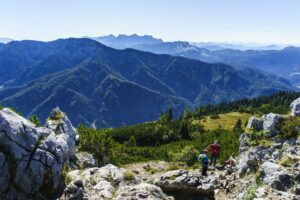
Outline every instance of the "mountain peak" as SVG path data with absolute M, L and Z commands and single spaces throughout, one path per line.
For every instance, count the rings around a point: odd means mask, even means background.
M 161 43 L 164 41 L 163 40 L 152 37 L 154 36 L 148 35 L 143 35 L 143 36 L 135 34 L 130 35 L 122 34 L 117 35 L 119 36 L 109 35 L 97 37 L 92 37 L 90 38 L 108 46 L 119 49 L 131 48 L 133 46 L 148 44 L 156 44 Z

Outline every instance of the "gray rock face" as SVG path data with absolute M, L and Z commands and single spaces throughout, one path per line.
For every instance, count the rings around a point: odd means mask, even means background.
M 51 112 L 50 116 L 45 125 L 45 127 L 46 127 L 52 130 L 55 134 L 60 135 L 58 134 L 64 133 L 65 137 L 67 140 L 68 146 L 67 155 L 69 159 L 75 159 L 76 155 L 76 143 L 75 145 L 76 137 L 76 131 L 74 127 L 72 125 L 69 119 L 65 113 L 64 113 L 57 107 Z
M 83 171 L 77 170 L 72 171 L 67 175 L 73 180 L 67 187 L 64 192 L 64 196 L 60 200 L 69 200 L 78 199 L 83 200 L 87 198 L 90 200 L 114 199 L 121 200 L 129 200 L 133 199 L 140 200 L 145 199 L 154 200 L 173 199 L 168 197 L 164 194 L 160 188 L 154 185 L 145 183 L 141 183 L 135 180 L 133 183 L 124 180 L 124 174 L 125 170 L 114 166 L 110 164 L 100 168 L 90 168 Z
M 77 162 L 82 168 L 86 168 L 97 167 L 97 162 L 93 156 L 92 154 L 85 152 L 79 152 L 78 154 L 77 152 L 76 159 L 77 157 Z
M 299 116 L 300 114 L 300 98 L 299 98 L 295 100 L 290 104 L 291 111 L 291 115 L 294 116 Z
M 293 185 L 293 178 L 288 172 L 284 171 L 283 167 L 277 164 L 268 161 L 262 164 L 260 169 L 263 179 L 264 184 L 270 186 L 275 189 L 282 191 L 285 191 Z
M 271 114 L 264 115 L 263 118 L 263 130 L 266 131 L 267 137 L 272 137 L 276 136 L 279 132 L 277 127 L 279 122 L 279 120 L 283 118 L 283 116 L 278 114 L 270 113 Z
M 256 156 L 255 151 L 246 151 L 242 153 L 241 153 L 238 160 L 237 159 L 237 164 L 236 166 L 237 170 L 237 174 L 241 177 L 248 173 L 252 172 L 255 168 L 257 165 L 257 160 Z
M 253 116 L 251 117 L 250 118 L 246 127 L 248 129 L 250 129 L 259 130 L 257 131 L 262 130 L 263 126 L 263 120 L 261 118 L 257 118 Z
M 61 132 L 60 134 L 56 134 L 50 129 L 43 127 L 36 127 L 34 124 L 7 108 L 0 110 L 0 167 L 0 199 L 20 199 L 24 200 L 37 199 L 53 199 L 57 197 L 62 193 L 64 185 L 64 181 L 61 175 L 63 165 L 67 162 L 69 146 L 68 145 L 69 135 L 65 132 Z

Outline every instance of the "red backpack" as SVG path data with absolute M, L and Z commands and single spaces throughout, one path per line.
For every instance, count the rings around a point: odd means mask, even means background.
M 214 155 L 218 155 L 220 152 L 220 146 L 217 144 L 211 144 L 210 149 L 211 147 L 211 153 Z

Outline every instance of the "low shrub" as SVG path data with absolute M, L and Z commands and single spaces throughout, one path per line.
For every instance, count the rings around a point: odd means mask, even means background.
M 279 160 L 279 164 L 285 167 L 289 167 L 293 165 L 295 161 L 290 157 L 289 156 L 285 156 L 283 157 Z
M 253 184 L 252 184 L 248 186 L 245 194 L 244 195 L 243 200 L 251 200 L 255 199 L 256 196 L 255 193 L 257 189 L 257 185 Z
M 295 137 L 299 136 L 300 128 L 300 121 L 299 117 L 294 117 L 290 116 L 290 117 L 282 119 L 279 124 L 279 128 L 280 132 L 279 136 L 282 138 L 288 138 Z
M 135 175 L 133 173 L 129 172 L 124 172 L 123 175 L 125 181 L 130 181 L 135 180 Z
M 219 119 L 221 117 L 217 114 L 213 114 L 209 117 L 212 119 Z

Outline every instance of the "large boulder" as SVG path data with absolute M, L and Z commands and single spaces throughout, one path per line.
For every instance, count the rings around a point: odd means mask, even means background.
M 299 116 L 300 114 L 300 98 L 299 98 L 295 100 L 290 104 L 291 111 L 291 115 L 294 116 Z
M 8 108 L 0 109 L 0 167 L 0 199 L 22 199 L 26 200 L 35 199 L 54 199 L 62 194 L 64 187 L 64 178 L 62 177 L 63 165 L 68 162 L 70 145 L 69 141 L 70 139 L 69 134 L 62 130 L 58 135 L 51 129 L 43 127 L 36 127 L 33 123 L 17 114 Z M 62 127 L 67 127 L 70 125 L 64 124 L 66 121 L 62 121 Z
M 261 165 L 261 166 L 260 170 L 262 178 L 263 181 L 265 185 L 270 186 L 275 189 L 282 191 L 285 191 L 293 185 L 293 176 L 288 173 L 283 167 L 275 163 L 274 163 L 267 161 Z
M 192 197 L 196 197 L 211 198 L 214 196 L 214 191 L 216 184 L 217 179 L 213 176 L 207 177 L 202 176 L 199 171 L 177 170 L 173 170 L 175 171 L 170 171 L 163 174 L 157 179 L 155 180 L 154 184 L 160 187 L 169 194 L 171 194 L 180 199 L 181 198 L 185 197 L 188 199 L 192 199 Z
M 58 135 L 62 133 L 66 136 L 68 147 L 67 155 L 69 159 L 75 159 L 76 155 L 76 143 L 75 145 L 76 137 L 76 131 L 66 114 L 64 113 L 57 107 L 58 108 L 53 109 L 49 117 L 46 122 L 45 127 L 46 127 L 50 129 Z
M 268 114 L 263 116 L 263 129 L 266 133 L 267 135 L 265 136 L 269 137 L 273 137 L 276 136 L 279 132 L 278 127 L 278 123 L 279 125 L 280 120 L 284 118 L 284 116 L 282 115 L 271 113 Z
M 85 152 L 78 152 L 76 155 L 77 160 L 76 161 L 77 165 L 81 166 L 79 167 L 84 169 L 88 168 L 97 167 L 97 165 L 98 165 L 96 160 L 93 156 L 92 154 Z

